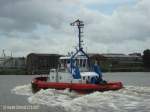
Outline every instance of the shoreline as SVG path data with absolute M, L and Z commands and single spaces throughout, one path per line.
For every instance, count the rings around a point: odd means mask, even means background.
M 0 75 L 41 75 L 39 74 L 28 74 L 26 70 L 27 69 L 0 69 Z M 104 69 L 106 70 L 102 69 L 103 74 L 104 73 L 108 73 L 121 72 L 150 72 L 150 69 L 146 68 L 142 68 L 144 69 L 114 69 L 108 70 Z M 44 73 L 47 74 L 49 73 Z

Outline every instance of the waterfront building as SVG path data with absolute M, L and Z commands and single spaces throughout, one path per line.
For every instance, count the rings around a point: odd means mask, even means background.
M 25 58 L 23 57 L 1 57 L 0 60 L 0 68 L 3 69 L 24 69 L 25 67 Z
M 91 59 L 96 60 L 97 60 L 99 64 L 102 68 L 105 72 L 105 70 L 108 71 L 139 71 L 143 69 L 143 63 L 142 56 L 138 54 L 139 55 L 134 54 L 136 53 L 128 55 L 124 54 L 111 53 L 103 54 L 93 54 L 91 53 L 90 55 Z
M 29 53 L 31 54 L 27 55 L 26 64 L 27 73 L 30 74 L 48 74 L 50 69 L 53 68 L 57 68 L 58 66 L 58 60 L 60 56 L 59 54 L 45 54 L 33 53 Z

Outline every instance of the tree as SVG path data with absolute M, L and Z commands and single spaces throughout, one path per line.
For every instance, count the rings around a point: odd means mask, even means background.
M 144 49 L 143 56 L 143 60 L 145 67 L 150 68 L 150 49 L 146 49 L 145 51 Z

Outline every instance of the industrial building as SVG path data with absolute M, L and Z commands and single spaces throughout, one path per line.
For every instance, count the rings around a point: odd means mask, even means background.
M 143 69 L 143 64 L 142 57 L 138 55 L 134 55 L 116 54 L 101 54 L 95 53 L 97 54 L 90 53 L 88 54 L 92 63 L 94 63 L 95 59 L 101 67 L 103 71 L 139 71 Z M 42 54 L 32 53 L 28 55 L 26 61 L 26 69 L 28 74 L 48 74 L 50 69 L 55 68 L 57 68 L 59 63 L 59 57 L 63 55 L 55 54 Z
M 134 55 L 132 54 L 128 55 L 124 54 L 109 53 L 107 54 L 90 54 L 91 59 L 96 60 L 97 60 L 99 64 L 104 71 L 141 71 L 143 68 L 143 63 L 142 56 L 138 54 L 136 55 L 135 53 Z
M 24 57 L 18 57 L 6 56 L 3 50 L 3 54 L 0 58 L 0 70 L 10 70 L 23 70 L 25 73 L 30 74 L 48 74 L 50 69 L 55 68 L 57 68 L 59 63 L 59 57 L 63 56 L 62 55 L 56 54 L 48 54 L 30 53 L 26 58 Z M 88 53 L 88 57 L 89 56 L 92 63 L 94 64 L 94 63 L 96 59 L 98 63 L 100 67 L 101 65 L 102 71 L 143 71 L 144 66 L 143 65 L 143 61 L 142 57 L 140 53 L 133 53 L 128 55 L 124 54 L 110 53 L 104 54 L 92 53 Z
M 0 60 L 0 68 L 3 69 L 25 69 L 25 58 L 23 57 L 1 57 Z
M 57 68 L 58 66 L 58 60 L 60 56 L 59 54 L 42 54 L 32 53 L 28 55 L 26 61 L 26 69 L 28 74 L 48 74 L 50 69 L 53 68 Z

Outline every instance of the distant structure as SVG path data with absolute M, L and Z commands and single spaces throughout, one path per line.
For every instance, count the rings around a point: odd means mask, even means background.
M 101 54 L 95 53 L 88 53 L 88 55 L 92 63 L 93 62 L 94 64 L 95 60 L 96 60 L 101 67 L 103 71 L 137 71 L 142 69 L 143 65 L 142 57 L 141 56 L 133 55 L 118 54 L 114 53 Z M 26 62 L 26 66 L 27 74 L 48 74 L 50 69 L 55 68 L 57 68 L 59 63 L 59 57 L 63 56 L 62 55 L 56 54 L 46 54 L 30 53 L 31 54 L 27 55 Z
M 135 71 L 142 70 L 143 68 L 143 63 L 142 56 L 139 54 L 131 54 L 127 55 L 123 54 L 112 53 L 109 53 L 105 54 L 89 54 L 90 58 L 90 59 L 95 60 L 97 60 L 100 66 L 105 70 L 107 69 L 107 71 Z
M 25 58 L 23 57 L 12 57 L 12 53 L 11 52 L 11 56 L 6 56 L 5 51 L 4 49 L 2 52 L 2 54 L 0 58 L 0 69 L 24 69 L 25 67 Z
M 26 67 L 25 62 L 25 57 L 12 57 L 8 59 L 3 62 L 3 68 L 7 68 L 16 69 L 25 69 L 25 65 Z
M 141 57 L 142 56 L 141 53 L 132 53 L 128 55 L 133 56 L 140 56 Z
M 6 64 L 4 63 L 11 58 L 10 56 L 6 56 L 5 51 L 3 48 L 2 53 L 0 59 L 0 67 L 2 67 Z
M 50 69 L 53 68 L 57 68 L 58 66 L 58 62 L 59 64 L 58 60 L 61 55 L 57 54 L 42 54 L 32 53 L 28 55 L 27 54 L 26 65 L 27 73 L 30 74 L 48 74 Z

